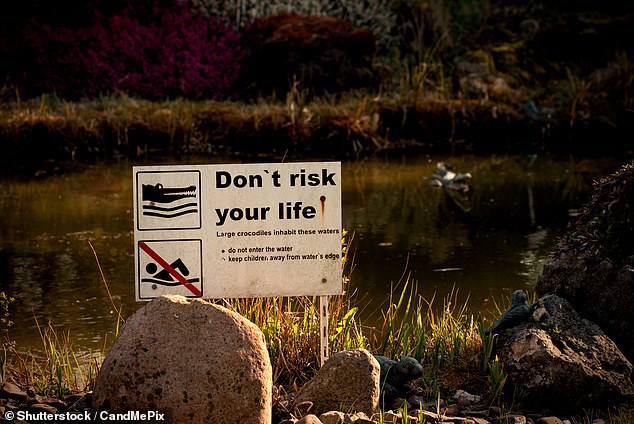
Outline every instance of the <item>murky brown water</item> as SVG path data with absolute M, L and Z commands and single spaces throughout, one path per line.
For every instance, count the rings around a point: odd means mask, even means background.
M 439 157 L 373 159 L 343 164 L 343 221 L 345 229 L 353 233 L 354 270 L 351 275 L 351 290 L 356 290 L 367 320 L 387 297 L 390 286 L 408 275 L 418 283 L 419 291 L 427 298 L 441 299 L 455 287 L 463 298 L 470 296 L 469 304 L 474 311 L 490 308 L 492 303 L 517 288 L 531 289 L 545 257 L 587 194 L 593 180 L 617 169 L 622 164 L 616 159 L 588 160 L 537 158 L 529 168 L 529 158 L 514 156 L 480 157 Z M 116 305 L 122 307 L 124 317 L 142 305 L 134 302 L 132 187 L 132 162 L 122 161 L 90 166 L 85 170 L 52 177 L 24 180 L 5 178 L 0 182 L 0 290 L 16 298 L 10 310 L 15 324 L 10 336 L 21 346 L 40 343 L 34 317 L 42 324 L 50 320 L 55 327 L 70 329 L 75 348 L 96 350 L 113 339 L 116 318 L 89 242 L 93 244 Z M 459 171 L 471 171 L 473 188 L 467 199 L 461 199 L 462 208 L 441 189 L 430 185 L 428 178 L 438 160 L 446 160 Z

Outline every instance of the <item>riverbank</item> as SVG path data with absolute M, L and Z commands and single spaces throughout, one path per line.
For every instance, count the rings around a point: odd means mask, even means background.
M 4 172 L 43 173 L 63 163 L 85 162 L 116 157 L 149 158 L 192 154 L 262 156 L 277 159 L 298 157 L 354 159 L 385 151 L 401 151 L 421 153 L 565 153 L 585 155 L 631 153 L 632 125 L 614 126 L 592 113 L 588 119 L 573 120 L 565 108 L 543 112 L 533 110 L 530 101 L 520 100 L 514 103 L 492 99 L 467 100 L 428 95 L 412 103 L 385 96 L 357 92 L 338 97 L 315 99 L 306 103 L 291 97 L 284 103 L 275 101 L 251 103 L 176 100 L 164 102 L 155 102 L 122 96 L 82 102 L 70 102 L 46 96 L 26 102 L 4 104 L 0 110 L 0 143 L 3 149 L 2 162 Z
M 484 334 L 484 327 L 495 319 L 476 316 L 453 295 L 443 300 L 443 307 L 437 313 L 432 303 L 415 294 L 413 282 L 407 281 L 393 292 L 385 307 L 382 325 L 367 327 L 359 320 L 358 307 L 352 294 L 331 298 L 330 342 L 333 353 L 360 347 L 366 348 L 375 354 L 396 358 L 410 354 L 423 365 L 423 376 L 416 380 L 407 396 L 384 406 L 371 417 L 346 411 L 328 414 L 350 422 L 386 424 L 426 422 L 475 424 L 498 423 L 516 423 L 625 424 L 634 421 L 633 405 L 606 405 L 604 409 L 591 408 L 580 405 L 578 410 L 563 413 L 524 406 L 521 394 L 507 383 L 504 371 L 496 357 L 490 357 L 492 338 Z M 71 334 L 50 325 L 40 327 L 42 345 L 40 349 L 32 345 L 27 353 L 5 340 L 0 393 L 0 415 L 28 410 L 32 417 L 38 414 L 97 414 L 91 403 L 91 390 L 106 351 L 90 355 L 73 350 Z M 221 301 L 222 305 L 243 315 L 262 329 L 273 367 L 273 423 L 293 423 L 310 412 L 307 405 L 295 405 L 298 389 L 315 375 L 318 365 L 318 318 L 315 303 L 307 298 L 291 299 L 258 299 Z M 340 421 L 311 421 L 315 423 Z M 4 299 L 3 306 L 11 303 Z

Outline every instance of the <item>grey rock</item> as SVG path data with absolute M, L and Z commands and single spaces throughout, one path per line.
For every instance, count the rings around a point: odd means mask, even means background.
M 380 367 L 375 358 L 366 349 L 354 349 L 337 353 L 330 358 L 326 362 L 313 378 L 304 385 L 299 391 L 296 403 L 309 401 L 313 403 L 312 413 L 321 414 L 329 411 L 338 410 L 349 412 L 357 411 L 372 414 L 379 404 L 379 389 Z
M 127 320 L 106 358 L 97 377 L 93 393 L 93 407 L 102 410 L 165 410 L 167 420 L 184 423 L 262 424 L 271 422 L 272 372 L 264 337 L 259 328 L 238 314 L 220 306 L 198 299 L 190 299 L 180 296 L 164 296 L 151 301 Z
M 26 392 L 14 384 L 6 381 L 0 390 L 0 396 L 5 397 L 12 399 L 19 400 L 25 400 L 28 396 Z
M 595 324 L 580 317 L 566 300 L 554 295 L 549 295 L 540 299 L 548 314 L 547 318 L 539 324 L 529 323 L 509 328 L 500 332 L 496 346 L 496 352 L 511 383 L 522 390 L 527 396 L 522 400 L 533 409 L 568 412 L 576 410 L 580 407 L 598 407 L 616 403 L 634 395 L 634 386 L 631 380 L 633 367 L 609 337 Z

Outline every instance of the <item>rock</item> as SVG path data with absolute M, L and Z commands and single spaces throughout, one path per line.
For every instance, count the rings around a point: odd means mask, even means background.
M 438 414 L 434 412 L 428 411 L 416 411 L 416 414 L 420 415 L 425 421 L 423 422 L 451 422 L 457 424 L 472 424 L 475 422 L 470 418 L 452 416 L 445 414 Z
M 580 317 L 566 300 L 554 295 L 548 295 L 539 300 L 548 313 L 543 322 L 523 324 L 500 332 L 496 345 L 496 353 L 503 365 L 510 382 L 525 393 L 524 401 L 535 409 L 549 408 L 555 411 L 571 411 L 583 408 L 613 404 L 634 394 L 634 387 L 630 378 L 632 371 L 632 365 L 596 324 Z
M 283 99 L 292 87 L 295 80 L 300 82 L 297 89 L 303 93 L 337 92 L 377 84 L 372 66 L 375 50 L 375 38 L 369 29 L 355 27 L 351 22 L 330 16 L 280 14 L 269 16 L 256 21 L 246 32 L 242 38 L 245 54 L 241 70 L 243 85 L 253 85 L 251 94 L 275 94 Z
M 320 415 L 319 418 L 323 424 L 343 424 L 344 422 L 345 415 L 343 412 L 337 411 L 330 411 Z
M 34 404 L 33 404 L 28 408 L 29 412 L 35 413 L 36 414 L 40 412 L 43 412 L 47 414 L 55 414 L 59 412 L 58 409 L 53 406 L 46 404 L 40 403 L 36 403 Z
M 25 400 L 28 396 L 26 392 L 14 384 L 6 381 L 0 390 L 0 396 L 5 397 L 12 399 L 19 400 Z
M 402 417 L 401 413 L 399 413 L 392 411 L 387 411 L 381 415 L 384 423 L 401 423 L 402 421 Z M 372 417 L 375 421 L 379 422 L 380 418 L 381 417 L 377 414 L 376 414 Z
M 634 361 L 634 296 L 634 260 L 630 260 L 634 254 L 634 225 L 632 219 L 634 215 L 634 163 L 624 167 L 617 173 L 603 180 L 595 186 L 591 198 L 581 210 L 578 218 L 573 227 L 557 246 L 550 259 L 544 265 L 543 271 L 537 282 L 536 288 L 538 295 L 555 294 L 568 300 L 576 310 L 586 318 L 598 324 L 614 341 L 630 361 Z
M 258 327 L 236 313 L 199 299 L 190 299 L 180 296 L 164 296 L 151 301 L 127 320 L 106 358 L 97 377 L 93 393 L 93 407 L 102 410 L 164 410 L 168 420 L 177 418 L 179 423 L 194 423 L 209 422 L 262 424 L 271 422 L 272 371 L 263 335 Z
M 495 419 L 493 422 L 495 424 L 526 424 L 527 420 L 525 416 L 519 415 L 505 415 Z
M 93 397 L 91 392 L 89 392 L 75 400 L 67 410 L 70 412 L 82 412 L 88 410 L 92 408 L 92 401 Z
M 466 407 L 471 406 L 471 404 L 480 402 L 481 396 L 471 394 L 463 390 L 459 389 L 454 393 L 453 397 L 458 403 L 462 407 Z
M 323 424 L 321 420 L 316 416 L 312 414 L 310 414 L 305 416 L 298 420 L 296 424 Z
M 42 404 L 46 404 L 60 410 L 66 409 L 68 406 L 65 402 L 59 399 L 52 397 L 48 397 L 36 395 L 34 398 L 36 402 Z
M 366 414 L 362 412 L 359 412 L 355 414 L 354 424 L 375 424 L 375 422 Z
M 359 411 L 370 415 L 377 408 L 379 400 L 379 387 L 380 367 L 375 358 L 366 349 L 353 349 L 335 354 L 325 363 L 315 376 L 300 389 L 296 402 L 312 401 L 313 405 L 312 413 L 319 414 L 334 410 L 353 411 Z
M 561 420 L 557 417 L 553 416 L 548 416 L 550 417 L 542 417 L 537 420 L 536 424 L 563 424 L 563 421 Z

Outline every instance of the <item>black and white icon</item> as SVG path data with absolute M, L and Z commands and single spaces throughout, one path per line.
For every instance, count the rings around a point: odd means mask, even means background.
M 167 219 L 172 219 L 184 215 L 192 213 L 198 213 L 198 202 L 196 201 L 197 193 L 197 187 L 193 185 L 186 187 L 164 187 L 160 182 L 154 185 L 148 184 L 142 184 L 142 212 L 144 216 L 150 216 Z
M 138 242 L 138 268 L 137 287 L 138 299 L 147 299 L 156 297 L 166 294 L 177 294 L 189 297 L 202 297 L 203 292 L 202 277 L 202 240 L 198 239 L 191 240 L 152 240 Z
M 157 272 L 160 266 L 153 262 L 151 262 L 146 265 L 145 269 L 149 277 L 140 279 L 142 283 L 147 283 L 151 284 L 152 289 L 156 289 L 158 285 L 167 286 L 177 286 L 183 283 L 176 279 L 167 269 L 161 268 L 161 270 Z M 197 283 L 201 280 L 197 277 L 191 278 L 187 278 L 190 274 L 188 267 L 183 262 L 179 257 L 178 259 L 168 265 L 190 283 Z
M 136 173 L 137 220 L 138 230 L 185 229 L 201 229 L 201 175 L 199 171 L 186 171 L 154 171 L 140 172 Z

